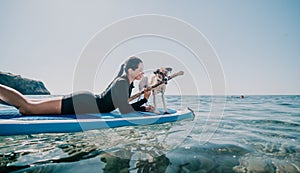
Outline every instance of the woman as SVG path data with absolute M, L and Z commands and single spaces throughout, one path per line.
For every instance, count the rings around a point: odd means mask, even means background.
M 0 99 L 14 106 L 19 109 L 20 113 L 25 114 L 32 114 L 30 115 L 39 114 L 72 114 L 99 113 L 103 113 L 110 112 L 118 108 L 122 114 L 129 113 L 135 111 L 150 111 L 152 108 L 152 106 L 143 107 L 142 105 L 147 102 L 147 101 L 150 96 L 151 92 L 149 91 L 144 93 L 144 98 L 132 104 L 127 103 L 130 96 L 133 88 L 133 81 L 142 79 L 143 73 L 143 64 L 142 60 L 136 57 L 130 57 L 121 67 L 120 71 L 118 75 L 107 88 L 103 93 L 99 95 L 95 95 L 89 92 L 81 92 L 75 93 L 70 95 L 43 101 L 36 102 L 28 99 L 19 92 L 9 87 L 0 84 Z M 123 75 L 124 67 L 125 69 L 125 74 Z

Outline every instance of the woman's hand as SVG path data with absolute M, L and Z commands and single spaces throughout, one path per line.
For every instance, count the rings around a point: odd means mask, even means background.
M 146 112 L 154 112 L 154 107 L 150 105 L 149 105 L 144 108 L 146 108 Z
M 144 98 L 146 98 L 148 100 L 151 94 L 151 91 L 150 90 L 146 90 L 148 89 L 146 88 L 143 89 L 144 93 Z

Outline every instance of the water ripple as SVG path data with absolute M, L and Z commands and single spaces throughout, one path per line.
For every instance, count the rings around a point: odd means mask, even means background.
M 73 172 L 156 172 L 285 172 L 300 172 L 300 118 L 300 96 L 246 96 L 243 100 L 236 96 L 228 96 L 223 115 L 216 113 L 211 113 L 211 107 L 214 96 L 167 96 L 169 107 L 174 108 L 191 107 L 196 113 L 195 121 L 184 121 L 157 125 L 134 127 L 125 127 L 113 129 L 94 130 L 83 133 L 41 134 L 36 135 L 0 137 L 0 172 Z M 6 106 L 0 106 L 2 110 L 10 108 Z

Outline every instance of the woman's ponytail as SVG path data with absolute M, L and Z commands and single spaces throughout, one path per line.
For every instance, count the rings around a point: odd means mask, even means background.
M 105 91 L 109 89 L 113 83 L 118 77 L 123 76 L 121 75 L 125 72 L 124 71 L 125 64 L 122 64 L 118 73 L 118 74 L 112 81 L 105 90 Z
M 121 76 L 123 76 L 121 75 L 125 72 L 124 71 L 125 64 L 122 64 L 120 68 L 120 70 L 116 78 L 115 79 Z

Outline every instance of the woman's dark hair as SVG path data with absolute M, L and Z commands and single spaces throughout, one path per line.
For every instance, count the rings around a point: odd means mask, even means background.
M 136 70 L 138 67 L 139 63 L 143 63 L 143 62 L 140 58 L 134 56 L 130 57 L 124 64 L 122 64 L 119 72 L 116 78 L 121 76 L 123 73 L 125 69 L 125 73 L 127 74 L 129 69 L 131 68 L 132 70 Z
M 129 69 L 131 68 L 133 70 L 137 69 L 139 64 L 139 63 L 143 63 L 143 61 L 137 57 L 133 56 L 131 57 L 123 64 L 121 66 L 118 74 L 114 79 L 108 86 L 105 90 L 109 89 L 112 84 L 114 80 L 123 75 L 124 71 L 125 68 L 125 73 L 127 74 Z
M 130 57 L 125 63 L 125 73 L 127 74 L 129 69 L 132 68 L 130 69 L 135 70 L 137 69 L 139 64 L 143 62 L 142 61 L 140 58 L 133 56 L 134 57 Z

